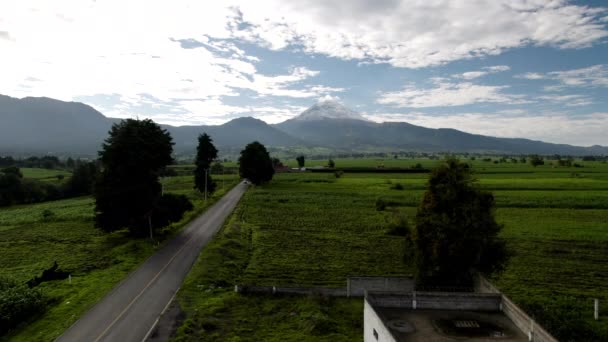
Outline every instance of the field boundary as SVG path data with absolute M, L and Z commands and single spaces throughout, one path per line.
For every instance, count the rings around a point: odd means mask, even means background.
M 502 297 L 501 310 L 517 327 L 527 335 L 530 341 L 539 342 L 558 342 L 558 340 L 549 333 L 523 310 L 513 302 L 489 281 L 481 275 L 477 274 L 474 280 L 475 291 L 479 293 L 498 294 Z

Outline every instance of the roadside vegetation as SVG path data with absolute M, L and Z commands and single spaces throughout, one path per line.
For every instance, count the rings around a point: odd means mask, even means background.
M 37 286 L 45 301 L 45 310 L 38 310 L 39 315 L 29 315 L 20 325 L 10 328 L 11 332 L 0 337 L 0 341 L 52 341 L 73 323 L 89 308 L 100 299 L 128 274 L 181 229 L 185 224 L 205 210 L 238 182 L 238 175 L 232 174 L 223 176 L 213 176 L 220 182 L 224 181 L 224 188 L 220 186 L 206 203 L 199 192 L 195 190 L 192 176 L 166 177 L 162 183 L 166 192 L 186 195 L 195 206 L 180 221 L 170 224 L 155 235 L 155 240 L 143 239 L 132 239 L 126 229 L 107 234 L 94 228 L 94 201 L 90 196 L 28 205 L 20 205 L 0 209 L 0 274 L 10 277 L 9 281 L 21 284 L 40 276 L 56 262 L 60 270 L 71 275 L 71 282 L 67 279 L 46 281 Z
M 310 340 L 362 340 L 362 312 L 361 299 L 336 300 L 338 312 L 311 305 L 309 314 L 283 308 L 294 308 L 303 303 L 316 303 L 314 298 L 292 297 L 256 297 L 233 293 L 233 285 L 240 284 L 327 287 L 344 287 L 347 275 L 407 275 L 415 272 L 414 258 L 406 249 L 406 238 L 395 232 L 395 226 L 415 226 L 414 218 L 423 195 L 428 174 L 354 173 L 345 172 L 338 178 L 332 173 L 293 172 L 276 174 L 272 182 L 253 188 L 244 196 L 230 221 L 201 255 L 180 291 L 178 299 L 187 316 L 175 339 L 179 341 L 205 340 L 207 335 L 214 337 L 206 340 L 273 341 L 290 340 L 290 336 L 313 336 Z M 490 161 L 470 159 L 481 189 L 492 192 L 496 202 L 496 222 L 505 226 L 499 234 L 513 254 L 503 273 L 493 276 L 492 281 L 518 304 L 530 313 L 561 341 L 599 341 L 608 339 L 607 304 L 600 305 L 600 321 L 593 321 L 593 298 L 599 298 L 601 303 L 608 303 L 608 263 L 608 165 L 601 162 L 576 160 L 578 166 L 562 166 L 554 160 L 546 160 L 542 166 L 490 157 Z M 403 168 L 418 164 L 425 168 L 433 168 L 439 161 L 427 159 L 409 159 L 363 160 L 334 158 L 335 166 L 376 167 L 380 164 Z M 318 322 L 331 322 L 316 335 L 310 335 L 302 325 L 280 325 L 294 317 L 294 323 L 312 315 L 319 318 Z M 324 160 L 306 160 L 307 168 L 329 163 Z M 281 326 L 275 330 L 258 329 L 263 319 L 264 324 Z M 284 161 L 295 167 L 296 159 Z M 342 320 L 341 317 L 352 317 L 360 320 Z

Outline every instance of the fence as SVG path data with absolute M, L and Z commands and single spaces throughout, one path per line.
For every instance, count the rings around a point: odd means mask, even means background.
M 449 310 L 494 311 L 500 311 L 502 295 L 494 293 L 452 293 L 430 292 L 413 292 L 408 294 L 369 293 L 365 300 L 374 306 L 389 308 L 418 309 Z
M 413 292 L 415 288 L 415 280 L 411 277 L 378 277 L 356 276 L 351 276 L 347 278 L 347 287 L 346 291 L 348 297 L 363 297 L 366 291 L 405 293 Z
M 558 340 L 556 339 L 539 325 L 520 308 L 486 279 L 481 275 L 477 275 L 475 281 L 475 291 L 481 293 L 490 293 L 499 294 L 502 298 L 501 310 L 519 329 L 528 335 L 529 341 L 540 342 L 558 342 Z

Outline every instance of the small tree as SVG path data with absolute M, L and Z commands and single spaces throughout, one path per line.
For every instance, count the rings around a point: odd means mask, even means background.
M 215 190 L 216 186 L 212 179 L 210 170 L 211 164 L 217 157 L 218 152 L 214 145 L 210 136 L 205 133 L 198 137 L 197 155 L 195 161 L 196 167 L 194 171 L 195 184 L 195 188 L 202 192 L 212 193 Z
M 305 157 L 302 155 L 301 155 L 296 158 L 298 165 L 299 168 L 303 168 L 305 165 Z
M 270 181 L 275 173 L 272 161 L 269 154 L 264 145 L 256 141 L 249 144 L 240 152 L 239 163 L 239 172 L 241 177 L 250 180 L 253 184 L 258 184 L 269 181 Z
M 533 155 L 529 157 L 530 164 L 534 167 L 541 165 L 544 165 L 544 161 L 543 158 L 537 155 Z
M 413 235 L 416 252 L 417 282 L 423 284 L 459 286 L 470 285 L 471 276 L 475 269 L 487 273 L 502 270 L 508 258 L 505 242 L 497 237 L 502 227 L 494 219 L 494 198 L 491 193 L 481 191 L 476 184 L 468 164 L 452 158 L 444 162 L 431 173 L 428 183 L 428 188 L 418 209 L 416 217 L 416 228 Z
M 91 162 L 82 162 L 77 164 L 72 175 L 67 182 L 64 191 L 67 196 L 71 196 L 88 195 L 92 193 L 93 187 L 97 174 L 97 167 L 95 163 Z
M 328 161 L 328 167 L 333 169 L 334 167 L 335 169 L 335 164 L 334 160 L 330 158 Z
M 273 157 L 272 160 L 273 167 L 276 169 L 285 167 L 284 166 L 282 162 L 281 162 L 279 158 Z

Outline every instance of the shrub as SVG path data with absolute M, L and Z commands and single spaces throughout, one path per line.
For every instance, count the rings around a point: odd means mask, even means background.
M 3 335 L 16 327 L 21 323 L 44 312 L 46 308 L 47 300 L 38 289 L 31 289 L 24 285 L 19 283 L 12 279 L 4 276 L 0 276 L 0 335 Z
M 378 211 L 384 211 L 386 209 L 387 203 L 383 199 L 379 198 L 378 198 L 375 203 L 377 212 Z
M 390 189 L 397 190 L 403 190 L 404 188 L 400 183 L 396 183 L 390 187 Z
M 388 226 L 388 234 L 398 236 L 410 236 L 410 226 L 406 215 L 401 212 L 395 209 L 389 219 Z

